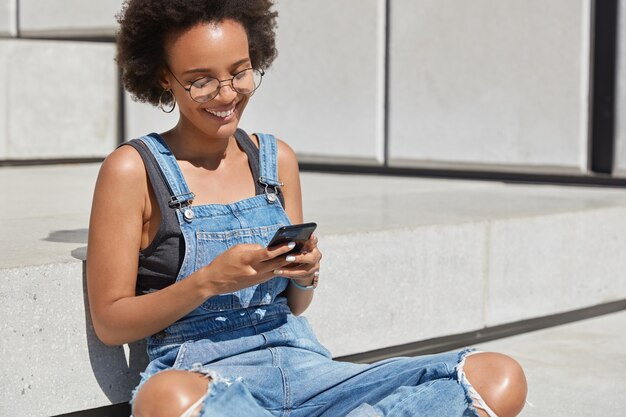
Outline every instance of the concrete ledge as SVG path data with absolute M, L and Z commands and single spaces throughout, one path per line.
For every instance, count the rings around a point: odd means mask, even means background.
M 303 180 L 305 219 L 319 222 L 320 247 L 325 254 L 320 284 L 315 302 L 307 313 L 321 341 L 339 356 L 453 334 L 626 298 L 625 259 L 626 193 L 620 189 L 519 185 L 481 182 L 304 173 Z M 95 338 L 87 312 L 83 268 L 89 207 L 98 164 L 65 166 L 0 168 L 0 187 L 21 203 L 0 207 L 0 249 L 6 255 L 0 261 L 0 311 L 2 315 L 0 351 L 6 362 L 0 373 L 0 392 L 5 399 L 0 406 L 0 415 L 28 414 L 34 416 L 54 415 L 126 401 L 145 363 L 141 345 L 109 349 Z
M 0 371 L 0 390 L 3 400 L 0 406 L 0 416 L 15 416 L 24 411 L 33 416 L 49 416 L 127 401 L 131 391 L 139 381 L 139 372 L 146 367 L 145 347 L 141 344 L 119 347 L 108 347 L 99 342 L 92 328 L 82 277 L 83 273 L 82 263 L 78 261 L 69 263 L 7 269 L 2 270 L 0 293 L 4 300 L 0 305 L 0 316 L 4 319 L 0 325 L 3 340 L 0 351 L 4 356 L 5 364 Z

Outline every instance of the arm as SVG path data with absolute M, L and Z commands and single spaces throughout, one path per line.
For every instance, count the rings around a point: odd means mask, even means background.
M 271 279 L 274 270 L 288 264 L 281 255 L 289 250 L 286 245 L 270 251 L 258 245 L 238 245 L 224 252 L 208 265 L 183 280 L 154 293 L 139 296 L 135 295 L 138 255 L 142 241 L 144 224 L 150 219 L 148 182 L 143 163 L 135 150 L 130 147 L 121 147 L 110 155 L 102 165 L 95 188 L 90 223 L 87 262 L 87 285 L 91 314 L 96 333 L 103 342 L 110 345 L 122 344 L 149 336 L 167 327 L 194 309 L 211 296 L 238 290 Z
M 303 223 L 302 199 L 298 162 L 294 152 L 284 141 L 278 140 L 278 167 L 280 180 L 285 184 L 282 190 L 285 202 L 285 210 L 293 224 Z M 300 284 L 306 286 L 312 284 L 312 274 L 319 269 L 319 262 L 321 258 L 321 254 L 317 248 L 317 239 L 313 236 L 303 249 L 308 253 L 297 256 L 293 264 L 299 266 L 282 268 L 281 276 L 297 279 Z M 314 291 L 300 289 L 290 284 L 286 291 L 289 306 L 295 315 L 302 314 L 308 307 L 312 301 Z

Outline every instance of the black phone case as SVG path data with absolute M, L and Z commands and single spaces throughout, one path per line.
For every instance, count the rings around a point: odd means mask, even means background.
M 313 232 L 317 227 L 317 223 L 306 223 L 303 224 L 284 226 L 278 229 L 273 237 L 267 246 L 271 247 L 285 243 L 292 242 L 290 241 L 296 242 L 296 246 L 290 251 L 288 253 L 300 252 L 305 243 L 310 237 Z

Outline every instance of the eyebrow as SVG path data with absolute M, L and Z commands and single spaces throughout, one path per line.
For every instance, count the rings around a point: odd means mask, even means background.
M 194 73 L 203 73 L 210 72 L 213 70 L 209 68 L 196 68 L 194 69 L 188 70 L 183 72 L 182 75 L 184 75 Z M 250 62 L 250 58 L 244 58 L 238 61 L 237 61 L 230 66 L 232 67 L 236 67 L 244 63 L 249 62 Z

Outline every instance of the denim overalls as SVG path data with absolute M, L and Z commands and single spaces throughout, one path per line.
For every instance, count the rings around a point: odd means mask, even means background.
M 213 375 L 214 394 L 207 396 L 201 416 L 264 417 L 269 415 L 280 417 L 467 416 L 477 416 L 471 404 L 477 401 L 462 373 L 462 364 L 469 351 L 410 358 L 395 358 L 369 365 L 332 361 L 330 352 L 318 342 L 306 318 L 292 315 L 282 293 L 287 288 L 288 279 L 276 277 L 265 283 L 232 293 L 213 297 L 182 319 L 147 340 L 150 363 L 143 375 L 142 382 L 156 373 L 168 369 L 188 369 Z M 173 196 L 172 200 L 185 242 L 185 255 L 177 280 L 181 280 L 209 263 L 218 255 L 232 246 L 243 243 L 256 243 L 265 246 L 277 228 L 290 222 L 276 194 L 281 185 L 277 175 L 277 145 L 274 136 L 259 134 L 260 180 L 265 186 L 265 193 L 230 204 L 191 205 L 193 196 L 186 184 L 175 158 L 159 134 L 152 134 L 141 138 L 155 157 Z M 228 407 L 215 398 L 228 392 Z

